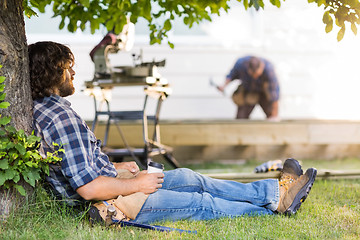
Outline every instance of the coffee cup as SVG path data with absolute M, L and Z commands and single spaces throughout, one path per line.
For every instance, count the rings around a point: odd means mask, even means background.
M 163 172 L 164 166 L 165 165 L 155 162 L 152 161 L 148 163 L 148 167 L 147 169 L 148 173 L 159 173 Z

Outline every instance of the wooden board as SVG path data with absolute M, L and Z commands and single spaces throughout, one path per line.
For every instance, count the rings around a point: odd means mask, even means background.
M 219 179 L 232 180 L 242 182 L 251 182 L 259 180 L 267 179 L 271 178 L 275 179 L 280 177 L 280 172 L 269 172 L 267 173 L 229 173 L 223 174 L 225 173 L 211 174 L 203 174 L 205 175 L 214 178 Z M 360 172 L 359 170 L 355 171 L 346 171 L 324 170 L 318 170 L 316 180 L 320 180 L 343 179 L 360 179 Z

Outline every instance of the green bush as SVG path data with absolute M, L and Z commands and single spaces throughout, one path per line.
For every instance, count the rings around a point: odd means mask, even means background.
M 3 117 L 0 113 L 0 188 L 5 189 L 16 188 L 22 196 L 26 196 L 26 191 L 20 183 L 22 179 L 31 186 L 35 187 L 37 181 L 43 178 L 44 174 L 49 175 L 49 163 L 61 161 L 61 158 L 58 157 L 58 153 L 64 151 L 60 146 L 54 143 L 55 149 L 58 149 L 53 153 L 48 153 L 45 159 L 38 150 L 41 138 L 34 135 L 33 131 L 31 135 L 26 135 L 24 130 L 16 130 L 10 123 L 12 117 Z M 6 77 L 0 76 L 0 109 L 4 109 L 10 106 L 9 102 L 4 101 L 6 94 L 3 92 L 5 87 L 4 81 Z

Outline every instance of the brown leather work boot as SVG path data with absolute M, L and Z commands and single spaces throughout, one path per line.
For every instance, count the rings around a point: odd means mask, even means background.
M 289 175 L 295 179 L 296 179 L 302 175 L 303 175 L 303 171 L 299 163 L 296 159 L 290 158 L 288 158 L 284 163 L 281 171 L 280 180 L 281 182 L 281 179 Z
M 316 168 L 309 168 L 304 175 L 298 176 L 293 175 L 289 174 L 284 174 L 279 181 L 280 189 L 280 198 L 278 207 L 277 212 L 282 213 L 287 215 L 291 215 L 295 214 L 307 197 L 315 180 L 317 172 Z

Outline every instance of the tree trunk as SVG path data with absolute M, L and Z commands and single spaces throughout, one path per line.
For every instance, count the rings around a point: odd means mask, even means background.
M 32 103 L 29 79 L 28 54 L 26 37 L 25 32 L 25 25 L 22 4 L 22 0 L 0 0 L 0 65 L 4 65 L 0 70 L 0 75 L 6 77 L 5 86 L 6 84 L 5 91 L 7 95 L 5 99 L 12 105 L 7 109 L 1 110 L 1 114 L 4 116 L 12 116 L 12 124 L 18 129 L 24 129 L 26 133 L 31 133 L 32 117 Z
M 23 129 L 27 133 L 31 133 L 32 119 L 32 103 L 29 79 L 28 55 L 23 9 L 22 4 L 23 0 L 0 0 L 0 65 L 4 66 L 0 70 L 0 76 L 6 76 L 5 87 L 5 93 L 7 94 L 5 100 L 11 104 L 8 109 L 0 109 L 1 116 L 12 116 L 12 125 L 17 129 Z M 15 190 L 5 190 L 0 187 L 0 219 L 4 219 L 11 211 L 15 209 L 23 199 Z
M 25 202 L 28 197 L 32 196 L 34 192 L 34 188 L 24 181 L 22 179 L 18 184 L 22 185 L 24 188 L 26 192 L 26 196 L 25 197 L 20 194 L 15 188 L 7 189 L 6 190 L 0 188 L 0 223 L 1 225 L 1 221 L 6 220 L 10 213 L 14 211 L 21 206 Z

